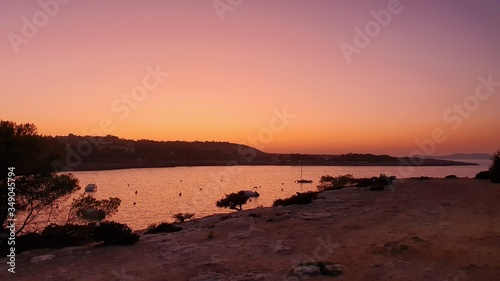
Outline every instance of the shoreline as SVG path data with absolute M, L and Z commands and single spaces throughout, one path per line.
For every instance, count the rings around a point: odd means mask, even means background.
M 455 161 L 455 164 L 427 165 L 412 165 L 409 163 L 398 164 L 394 163 L 386 164 L 381 163 L 373 164 L 338 163 L 334 164 L 301 163 L 293 164 L 287 163 L 283 164 L 275 163 L 255 163 L 249 164 L 227 165 L 227 162 L 223 163 L 211 164 L 203 163 L 205 164 L 183 164 L 175 165 L 171 164 L 161 165 L 147 165 L 143 166 L 139 165 L 123 166 L 118 165 L 110 167 L 105 165 L 98 168 L 85 167 L 89 165 L 82 164 L 71 170 L 67 170 L 57 171 L 60 173 L 68 173 L 74 171 L 103 171 L 116 170 L 158 168 L 192 167 L 217 167 L 240 166 L 273 166 L 282 167 L 280 166 L 289 167 L 306 166 L 329 167 L 400 167 L 442 167 L 465 166 L 478 166 L 482 164 L 475 163 L 459 162 Z
M 88 280 L 92 281 L 117 280 L 261 280 L 348 280 L 496 280 L 500 273 L 498 244 L 500 246 L 500 207 L 497 201 L 500 196 L 500 185 L 481 180 L 459 178 L 455 179 L 403 180 L 382 191 L 370 191 L 358 188 L 322 192 L 312 204 L 259 208 L 224 214 L 216 214 L 179 224 L 185 229 L 179 232 L 142 235 L 140 240 L 132 246 L 96 247 L 92 245 L 59 249 L 41 249 L 24 252 L 17 256 L 15 280 Z M 302 266 L 312 260 L 333 263 L 343 270 L 340 276 L 334 277 L 317 275 L 316 270 Z M 2 257 L 1 280 L 12 277 L 7 271 Z

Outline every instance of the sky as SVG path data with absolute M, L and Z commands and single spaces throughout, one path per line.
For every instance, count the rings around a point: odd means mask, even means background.
M 500 1 L 428 0 L 327 1 L 285 0 L 112 1 L 80 0 L 0 0 L 0 119 L 23 123 L 34 123 L 42 135 L 114 135 L 129 139 L 226 141 L 250 145 L 267 152 L 328 154 L 355 153 L 389 154 L 396 156 L 419 154 L 441 155 L 459 152 L 479 152 L 492 153 L 500 148 Z

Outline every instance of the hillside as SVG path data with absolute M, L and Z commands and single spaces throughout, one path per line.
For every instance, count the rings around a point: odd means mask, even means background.
M 386 155 L 360 154 L 326 155 L 292 154 L 278 154 L 266 153 L 251 147 L 244 145 L 226 142 L 201 142 L 136 140 L 138 141 L 124 139 L 109 135 L 104 137 L 78 136 L 70 134 L 66 136 L 47 137 L 52 146 L 59 154 L 58 160 L 54 161 L 53 166 L 57 171 L 78 170 L 96 170 L 134 168 L 183 166 L 214 166 L 237 165 L 317 165 L 340 166 L 397 166 L 401 165 L 428 166 L 473 165 L 475 164 L 438 159 L 422 159 L 399 158 Z

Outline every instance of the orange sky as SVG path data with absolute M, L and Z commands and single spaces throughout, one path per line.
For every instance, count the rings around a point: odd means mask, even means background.
M 433 154 L 464 152 L 493 152 L 500 148 L 500 62 L 500 32 L 500 3 L 496 1 L 339 1 L 283 1 L 245 0 L 233 7 L 227 5 L 238 1 L 68 1 L 45 0 L 39 1 L 12 1 L 0 0 L 1 63 L 0 68 L 0 119 L 35 123 L 42 134 L 53 135 L 82 134 L 98 131 L 131 139 L 228 141 L 253 145 L 268 152 L 331 153 L 335 154 L 351 152 L 408 155 L 421 148 L 416 143 L 432 137 L 433 130 L 441 128 L 447 140 L 434 142 Z M 371 24 L 380 30 L 372 31 L 369 44 L 347 58 L 340 47 L 342 42 L 355 47 L 356 26 L 363 30 Z M 480 83 L 478 75 L 493 81 L 479 90 L 482 100 L 474 95 Z M 372 11 L 382 16 L 390 13 L 390 21 L 376 25 Z M 170 75 L 155 80 L 149 73 L 156 68 Z M 275 113 L 284 109 L 293 116 L 284 123 Z M 214 3 L 222 3 L 229 10 L 217 12 Z M 456 108 L 465 102 L 461 113 Z

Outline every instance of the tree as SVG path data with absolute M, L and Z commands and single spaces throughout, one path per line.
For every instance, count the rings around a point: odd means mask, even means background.
M 119 207 L 121 203 L 120 199 L 115 197 L 107 199 L 98 200 L 91 196 L 81 195 L 79 198 L 73 199 L 68 216 L 67 223 L 95 223 L 101 221 L 117 212 Z
M 322 176 L 320 179 L 320 184 L 317 186 L 319 191 L 332 190 L 336 190 L 341 189 L 345 187 L 353 182 L 354 178 L 352 175 L 348 174 L 344 175 L 342 175 L 337 177 L 329 176 L 330 175 Z
M 494 161 L 493 162 L 489 170 L 489 177 L 492 183 L 500 183 L 500 150 L 494 154 L 492 160 Z
M 178 213 L 174 215 L 173 214 L 173 218 L 178 222 L 182 222 L 181 223 L 187 220 L 191 220 L 194 216 L 194 213 Z
M 223 198 L 216 202 L 216 206 L 220 208 L 227 208 L 239 211 L 243 210 L 242 209 L 242 205 L 246 204 L 249 198 L 250 197 L 246 195 L 245 191 L 240 191 L 237 193 L 232 193 Z
M 9 214 L 8 209 L 8 193 L 7 174 L 9 167 L 14 167 L 15 181 L 14 198 L 17 223 L 16 233 L 22 233 L 29 224 L 36 230 L 37 219 L 43 217 L 48 220 L 60 201 L 64 200 L 75 191 L 79 189 L 78 180 L 70 174 L 55 174 L 51 166 L 52 161 L 59 157 L 60 151 L 49 142 L 47 137 L 38 136 L 36 126 L 30 123 L 22 124 L 17 124 L 11 121 L 0 121 L 0 221 L 4 232 Z

